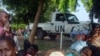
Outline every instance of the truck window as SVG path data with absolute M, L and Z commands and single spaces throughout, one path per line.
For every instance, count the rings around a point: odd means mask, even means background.
M 64 15 L 62 14 L 56 14 L 56 19 L 54 20 L 59 21 L 64 21 L 65 19 Z
M 69 14 L 65 14 L 65 15 L 67 19 L 68 23 L 79 23 L 79 21 L 75 15 Z
M 68 17 L 68 21 L 73 22 L 78 22 L 78 19 L 77 21 L 76 17 L 71 15 L 71 16 Z

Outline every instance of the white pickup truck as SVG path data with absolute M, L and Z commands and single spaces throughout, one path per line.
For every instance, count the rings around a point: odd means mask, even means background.
M 38 25 L 37 29 L 36 34 L 38 38 L 42 38 L 47 35 L 49 35 L 53 37 L 53 35 L 60 34 L 62 31 L 63 33 L 64 34 L 68 34 L 72 31 L 75 26 L 81 26 L 85 24 L 89 24 L 89 22 L 79 22 L 78 18 L 74 15 L 72 14 L 67 13 L 53 12 L 51 15 L 51 22 L 42 23 L 38 23 Z M 29 25 L 29 29 L 32 29 L 33 23 L 30 23 Z

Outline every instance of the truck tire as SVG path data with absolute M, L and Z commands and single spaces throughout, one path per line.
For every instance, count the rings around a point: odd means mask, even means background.
M 44 35 L 45 37 L 44 33 L 45 34 L 43 30 L 42 29 L 38 29 L 36 35 L 38 40 L 39 39 L 44 39 Z

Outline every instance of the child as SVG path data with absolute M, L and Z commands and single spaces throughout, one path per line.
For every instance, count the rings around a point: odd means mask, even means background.
M 65 56 L 65 54 L 64 50 L 54 49 L 50 49 L 46 51 L 44 55 L 45 56 Z
M 31 45 L 29 41 L 27 40 L 28 39 L 24 40 L 24 49 L 23 49 L 18 52 L 18 56 L 36 56 L 38 51 L 38 46 L 36 45 Z
M 26 56 L 36 56 L 38 51 L 38 46 L 34 45 L 31 45 L 27 50 L 26 52 Z
M 9 18 L 9 14 L 4 11 L 0 11 L 0 35 L 3 35 L 6 30 L 4 29 L 4 25 L 8 22 Z

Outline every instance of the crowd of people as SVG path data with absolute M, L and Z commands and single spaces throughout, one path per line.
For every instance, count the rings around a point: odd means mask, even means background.
M 39 52 L 38 47 L 36 44 L 32 44 L 26 39 L 24 39 L 24 47 L 21 51 L 20 48 L 18 51 L 18 49 L 17 45 L 18 46 L 16 41 L 14 37 L 14 35 L 11 30 L 11 28 L 9 22 L 9 16 L 10 18 L 9 14 L 4 11 L 0 11 L 0 56 L 38 56 L 38 50 Z M 81 36 L 82 37 L 82 35 L 85 35 L 86 35 L 86 36 L 83 36 L 86 38 L 82 38 L 77 39 L 74 44 L 72 44 L 71 48 L 74 49 L 75 49 L 74 47 L 75 47 L 76 43 L 80 43 L 78 42 L 82 43 L 79 41 L 86 41 L 83 43 L 87 44 L 84 46 L 79 50 L 77 48 L 79 47 L 76 47 L 76 50 L 77 51 L 79 51 L 79 53 L 81 56 L 100 56 L 100 26 L 97 26 L 94 28 L 95 29 L 90 32 L 86 29 L 85 29 L 81 32 L 74 31 L 77 30 L 78 29 L 73 30 L 73 32 L 70 33 L 72 34 L 70 34 L 73 39 L 75 37 L 73 36 L 78 37 L 78 35 L 81 35 Z M 65 52 L 63 51 L 65 50 L 59 50 L 51 49 L 47 51 L 44 55 L 45 56 L 65 56 Z M 67 56 L 69 55 L 69 56 L 72 54 L 68 54 L 68 55 L 66 54 Z M 26 33 L 25 31 L 24 33 Z M 91 33 L 89 34 L 87 33 Z M 18 35 L 20 35 L 19 33 Z M 88 36 L 87 36 L 87 35 L 90 35 Z M 39 56 L 41 56 L 40 54 Z
M 8 13 L 4 11 L 0 11 L 0 56 L 35 56 L 38 50 L 38 46 L 33 44 L 30 44 L 28 40 L 25 40 L 24 43 L 24 49 L 22 50 L 18 50 L 16 42 L 14 36 L 13 31 L 12 33 L 11 28 L 9 22 L 9 17 L 10 17 Z

